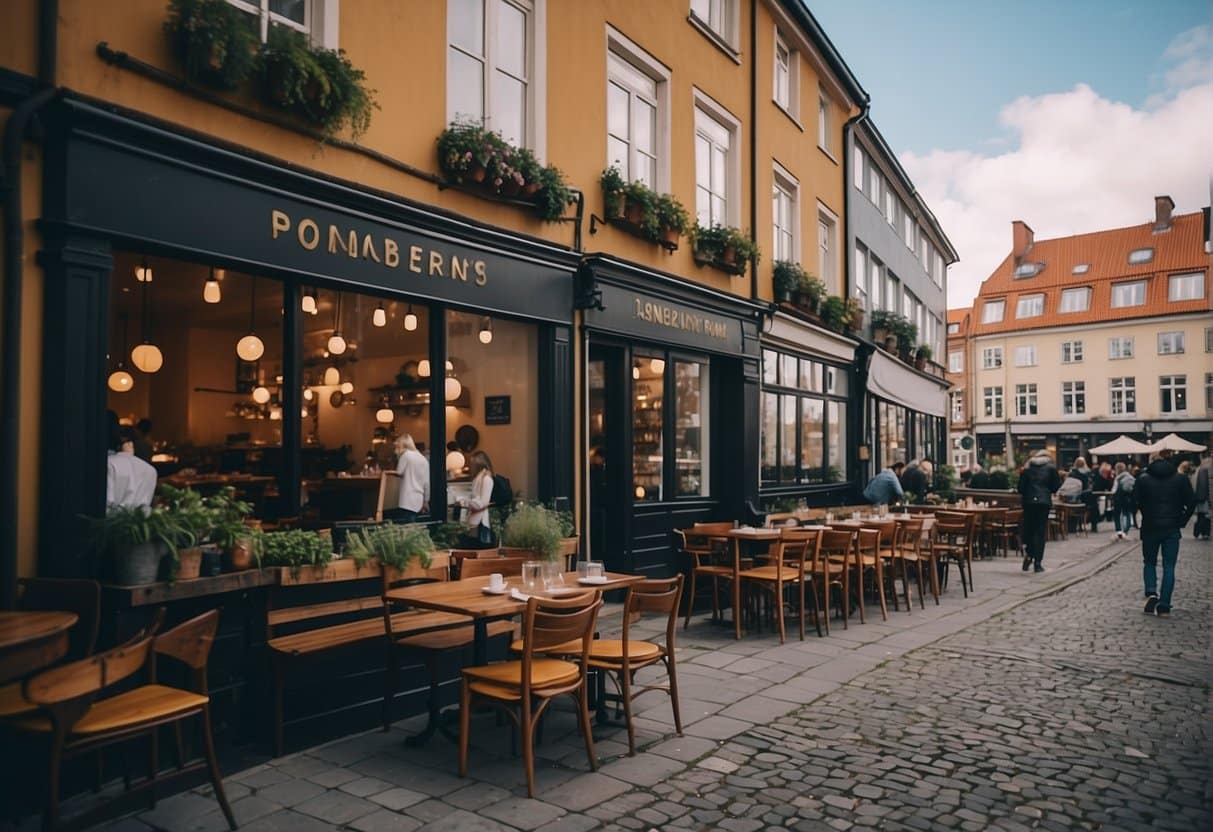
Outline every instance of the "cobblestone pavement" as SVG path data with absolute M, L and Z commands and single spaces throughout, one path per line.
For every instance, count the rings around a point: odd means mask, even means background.
M 1131 543 L 1112 543 L 1103 535 L 1049 544 L 1042 575 L 1024 575 L 1013 558 L 975 563 L 976 590 L 965 600 L 955 580 L 939 606 L 889 613 L 888 623 L 870 605 L 868 623 L 781 644 L 767 631 L 734 642 L 731 631 L 699 617 L 680 635 L 678 654 L 684 736 L 674 735 L 670 706 L 660 693 L 641 698 L 636 723 L 640 754 L 626 757 L 626 737 L 617 728 L 598 729 L 599 771 L 591 773 L 570 712 L 551 713 L 537 764 L 537 800 L 527 800 L 521 762 L 509 755 L 509 734 L 490 719 L 475 719 L 470 777 L 457 777 L 455 745 L 439 738 L 423 749 L 404 748 L 402 740 L 419 722 L 350 737 L 226 777 L 226 787 L 242 829 L 252 832 L 324 830 L 530 830 L 767 829 L 1104 828 L 1212 829 L 1209 707 L 1212 546 L 1184 540 L 1173 618 L 1147 618 L 1140 613 L 1139 560 Z M 220 830 L 225 826 L 206 787 L 161 801 L 156 809 L 117 822 L 114 830 Z

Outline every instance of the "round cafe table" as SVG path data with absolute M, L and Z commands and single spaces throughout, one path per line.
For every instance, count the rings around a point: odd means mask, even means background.
M 0 611 L 0 684 L 5 684 L 49 665 L 66 654 L 69 643 L 68 636 L 70 628 L 78 621 L 77 613 L 62 611 Z

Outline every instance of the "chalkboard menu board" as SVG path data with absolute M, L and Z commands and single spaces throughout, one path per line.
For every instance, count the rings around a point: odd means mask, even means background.
M 485 425 L 506 425 L 511 423 L 511 405 L 510 396 L 485 396 Z

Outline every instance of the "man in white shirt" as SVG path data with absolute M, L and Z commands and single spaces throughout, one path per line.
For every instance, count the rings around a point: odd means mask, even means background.
M 138 507 L 147 508 L 151 506 L 157 483 L 157 473 L 154 467 L 134 454 L 134 438 L 129 429 L 122 430 L 117 440 L 117 447 L 109 452 L 107 460 L 107 506 L 116 506 L 129 508 Z
M 389 519 L 407 523 L 414 522 L 419 514 L 427 509 L 430 496 L 430 478 L 429 463 L 425 456 L 418 451 L 415 443 L 410 434 L 403 434 L 396 439 L 396 449 L 398 456 L 396 472 L 400 479 L 398 499 L 398 510 L 391 513 Z

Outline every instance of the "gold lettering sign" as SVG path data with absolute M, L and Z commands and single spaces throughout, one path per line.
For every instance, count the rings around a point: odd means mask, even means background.
M 323 226 L 310 217 L 292 218 L 287 212 L 273 209 L 270 216 L 271 239 L 289 241 L 310 252 L 320 252 L 351 259 L 360 259 L 380 264 L 387 269 L 395 270 L 401 267 L 401 243 L 390 236 L 362 232 L 352 227 L 345 227 L 330 223 Z M 484 260 L 472 259 L 436 249 L 430 249 L 414 244 L 405 244 L 404 268 L 408 271 L 424 277 L 439 278 L 473 284 L 482 288 L 488 281 L 487 265 Z
M 727 340 L 729 336 L 728 324 L 723 320 L 707 317 L 697 313 L 658 302 L 643 300 L 637 296 L 634 300 L 634 317 L 657 326 L 670 328 L 721 340 Z

